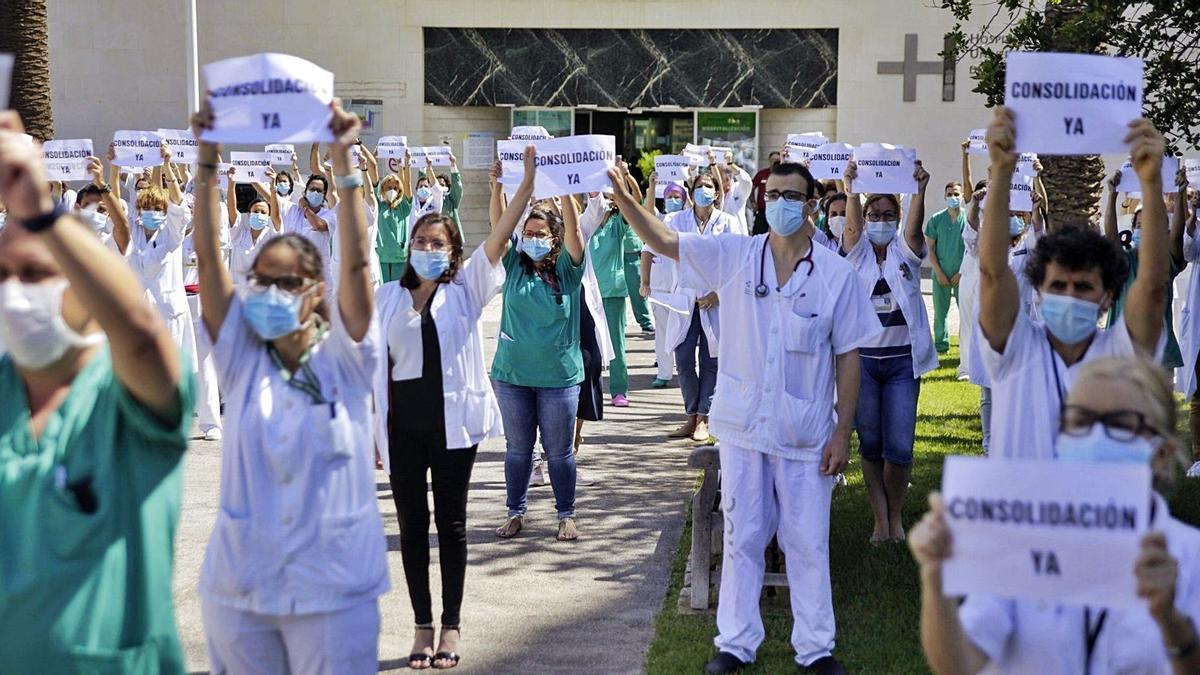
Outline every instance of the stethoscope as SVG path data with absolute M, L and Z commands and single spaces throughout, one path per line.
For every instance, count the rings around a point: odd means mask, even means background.
M 769 235 L 764 240 L 760 255 L 760 267 L 758 277 L 758 283 L 755 289 L 755 296 L 758 298 L 765 298 L 769 293 L 769 289 L 765 282 L 765 256 L 769 241 Z M 809 267 L 807 271 L 807 276 L 810 277 L 816 267 L 812 257 L 814 244 L 810 235 L 810 247 L 808 253 L 803 257 L 797 261 L 793 269 L 794 275 L 802 263 L 808 263 Z

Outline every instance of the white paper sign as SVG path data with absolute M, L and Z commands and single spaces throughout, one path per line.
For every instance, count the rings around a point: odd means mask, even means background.
M 816 180 L 842 179 L 845 167 L 852 158 L 854 149 L 852 145 L 843 143 L 828 143 L 813 150 L 809 156 L 809 163 L 808 167 L 810 172 Z
M 688 168 L 691 164 L 690 159 L 682 155 L 659 155 L 654 158 L 655 170 L 657 174 L 657 178 L 660 183 L 683 181 L 687 179 Z
M 11 74 L 14 62 L 14 55 L 6 53 L 0 53 L 0 110 L 4 110 L 8 109 L 11 80 Z
M 517 126 L 512 128 L 510 135 L 509 140 L 515 140 L 530 141 L 545 140 L 553 138 L 544 127 L 538 126 Z
M 1148 464 L 1070 463 L 1053 460 L 1006 460 L 993 458 L 954 456 L 946 458 L 941 491 L 947 507 L 946 519 L 952 538 L 953 556 L 943 565 L 943 590 L 948 596 L 976 593 L 1077 605 L 1145 610 L 1145 602 L 1136 596 L 1134 565 L 1149 518 L 1151 476 Z
M 1097 154 L 1127 151 L 1128 146 L 1123 143 L 1130 122 L 1142 116 L 1143 84 L 1143 63 L 1142 59 L 1083 54 L 1008 52 L 1004 102 L 1015 114 L 1016 150 L 1061 155 Z
M 464 136 L 463 151 L 463 168 L 478 170 L 490 169 L 495 160 L 496 135 L 492 132 L 470 132 Z
M 448 146 L 426 146 L 422 147 L 413 147 L 409 148 L 412 160 L 412 165 L 421 169 L 425 168 L 427 158 L 433 166 L 450 166 L 451 148 Z
M 271 162 L 273 166 L 281 166 L 290 167 L 292 163 L 292 157 L 295 152 L 295 146 L 292 144 L 267 144 L 263 150 L 271 155 Z
M 214 117 L 213 128 L 201 134 L 204 141 L 232 143 L 296 143 L 329 142 L 333 140 L 329 125 L 332 113 L 329 107 L 334 92 L 334 77 L 332 73 L 298 57 L 275 53 L 264 53 L 219 61 L 204 66 L 204 72 Z
M 692 303 L 687 295 L 656 291 L 653 291 L 646 299 L 651 303 L 665 308 L 668 310 L 681 315 L 688 316 L 692 310 Z
M 1034 177 L 1038 175 L 1037 171 L 1034 167 L 1034 162 L 1038 160 L 1038 153 L 1020 153 L 1015 167 L 1015 173 L 1026 176 Z
M 233 178 L 236 183 L 257 183 L 270 185 L 271 180 L 267 173 L 272 163 L 272 154 L 267 152 L 236 152 L 230 152 L 230 163 L 236 169 Z
M 590 192 L 612 192 L 612 184 L 606 172 L 616 164 L 615 137 L 607 135 L 581 135 L 541 141 L 537 142 L 537 174 L 535 181 L 533 198 L 540 199 L 563 195 Z M 500 181 L 507 185 L 520 184 L 524 174 L 523 154 L 526 141 L 498 141 L 498 154 L 504 171 Z
M 857 193 L 864 194 L 874 193 L 905 194 L 914 194 L 917 190 L 917 182 L 914 176 L 915 168 L 915 150 L 881 143 L 863 143 L 853 150 L 854 159 L 858 167 L 858 177 L 854 182 L 853 188 Z
M 217 172 L 219 180 L 219 186 L 220 190 L 227 191 L 230 185 L 229 181 L 228 172 L 232 165 L 232 164 L 223 162 L 218 164 Z
M 93 155 L 93 145 L 91 139 L 63 139 L 47 141 L 43 145 L 43 156 L 48 180 L 55 181 L 75 181 L 90 180 L 91 176 L 87 173 L 87 159 Z
M 114 133 L 113 141 L 114 147 L 114 158 L 113 163 L 118 166 L 130 168 L 140 168 L 158 166 L 162 164 L 161 146 L 162 138 L 156 132 L 129 130 L 119 130 Z
M 709 162 L 708 157 L 711 147 L 706 145 L 697 145 L 689 143 L 685 147 L 681 154 L 688 158 L 693 166 L 708 166 Z
M 403 159 L 407 151 L 408 143 L 406 136 L 385 136 L 380 138 L 376 150 L 377 157 L 391 159 Z
M 1200 159 L 1184 159 L 1185 170 L 1189 186 L 1200 191 Z
M 789 149 L 788 156 L 788 161 L 792 163 L 799 163 L 810 158 L 812 151 L 827 144 L 828 140 L 824 135 L 818 132 L 808 132 L 800 134 L 789 134 L 785 145 Z
M 717 164 L 724 165 L 728 163 L 727 160 L 732 153 L 734 149 L 730 147 L 714 146 L 710 146 L 711 151 L 714 153 Z
M 967 154 L 978 155 L 988 155 L 988 145 L 986 141 L 986 128 L 972 130 L 969 134 L 968 141 Z
M 1010 182 L 1009 211 L 1033 212 L 1033 202 L 1032 198 L 1033 190 L 1033 178 L 1029 176 L 1014 173 Z
M 172 153 L 172 161 L 177 164 L 195 164 L 198 156 L 197 143 L 191 131 L 184 129 L 158 129 L 157 132 L 167 144 Z
M 1130 198 L 1141 199 L 1141 184 L 1136 172 L 1132 165 L 1131 160 L 1127 159 L 1122 165 L 1120 171 L 1120 181 L 1118 185 L 1118 191 L 1127 193 Z M 1175 180 L 1179 165 L 1178 158 L 1171 156 L 1165 156 L 1162 163 L 1161 176 L 1164 193 L 1173 193 L 1178 192 Z

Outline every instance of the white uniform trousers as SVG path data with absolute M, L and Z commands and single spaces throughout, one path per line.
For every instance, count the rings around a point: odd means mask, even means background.
M 220 414 L 220 398 L 216 373 L 212 355 L 211 340 L 203 339 L 195 339 L 196 351 L 197 391 L 196 410 L 200 432 L 205 433 L 212 429 L 221 429 L 222 425 Z M 201 316 L 199 295 L 189 295 L 188 302 L 194 334 L 200 337 L 206 329 Z
M 977 321 L 977 315 L 979 284 L 979 268 L 977 259 L 968 254 L 964 254 L 960 270 L 959 294 L 958 298 L 960 363 L 957 374 L 960 379 L 967 376 L 969 372 L 971 353 L 971 342 Z
M 765 636 L 759 605 L 764 580 L 766 548 L 773 535 L 777 535 L 785 560 L 794 624 L 791 639 L 798 665 L 805 666 L 833 653 L 835 630 L 828 557 L 830 505 L 834 477 L 820 475 L 819 460 L 792 460 L 722 443 L 719 450 L 721 463 L 721 497 L 724 522 L 722 573 L 717 613 L 718 635 L 714 641 L 717 648 L 747 662 L 754 661 L 757 649 Z
M 657 379 L 668 381 L 672 378 L 674 367 L 674 350 L 669 344 L 667 327 L 669 316 L 672 312 L 667 308 L 654 303 L 650 303 L 653 321 L 655 328 L 654 344 L 657 367 Z
M 231 608 L 202 599 L 202 618 L 207 637 L 211 672 L 215 675 L 364 675 L 378 672 L 378 641 L 380 618 L 377 601 L 373 599 L 339 611 L 324 613 L 276 616 L 263 615 Z

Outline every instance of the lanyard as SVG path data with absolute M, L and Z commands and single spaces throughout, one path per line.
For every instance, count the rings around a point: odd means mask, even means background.
M 1099 637 L 1107 618 L 1107 610 L 1101 610 L 1098 615 L 1094 627 L 1092 621 L 1092 609 L 1085 606 L 1084 611 L 1085 660 L 1084 665 L 1084 671 L 1085 675 L 1090 675 L 1091 671 L 1091 658 L 1094 652 Z
M 267 350 L 272 362 L 279 371 L 281 377 L 287 385 L 303 392 L 311 398 L 314 404 L 323 404 L 328 403 L 322 393 L 319 380 L 309 364 L 311 353 L 311 346 L 300 358 L 300 372 L 293 373 L 288 370 L 278 352 L 272 344 L 268 343 Z M 299 376 L 303 374 L 304 380 Z M 318 341 L 322 336 L 318 335 Z

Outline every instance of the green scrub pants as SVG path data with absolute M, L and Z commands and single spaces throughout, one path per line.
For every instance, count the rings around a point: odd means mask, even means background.
M 628 375 L 626 359 L 626 342 L 625 338 L 626 316 L 625 296 L 612 298 L 603 298 L 603 304 L 613 349 L 615 355 L 609 366 L 609 387 L 611 396 L 628 394 Z
M 933 333 L 935 348 L 938 353 L 945 353 L 949 350 L 950 344 L 948 332 L 946 326 L 946 320 L 952 295 L 957 304 L 959 296 L 959 288 L 955 286 L 944 286 L 940 284 L 935 276 L 933 280 L 933 294 L 934 322 Z
M 635 318 L 642 329 L 649 330 L 654 328 L 648 303 L 640 294 L 640 252 L 630 253 L 626 252 L 624 256 L 624 275 L 630 301 Z

